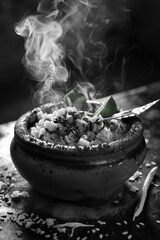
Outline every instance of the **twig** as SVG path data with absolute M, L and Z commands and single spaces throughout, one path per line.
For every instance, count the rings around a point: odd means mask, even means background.
M 141 197 L 139 203 L 136 208 L 134 213 L 133 220 L 133 222 L 138 215 L 139 217 L 139 215 L 142 211 L 144 206 L 147 195 L 147 192 L 150 185 L 155 175 L 158 168 L 157 166 L 155 167 L 153 167 L 148 174 L 146 178 L 142 188 L 142 192 Z
M 85 227 L 94 227 L 94 225 L 80 223 L 78 222 L 69 222 L 67 223 L 54 225 L 54 228 L 61 228 L 68 227 L 72 228 Z
M 102 102 L 101 102 L 97 100 L 86 100 L 86 102 L 91 104 L 98 105 L 102 105 Z
M 65 229 L 67 227 L 71 228 L 71 232 L 70 237 L 73 237 L 74 231 L 76 228 L 85 227 L 94 227 L 94 225 L 85 224 L 77 222 L 68 222 L 70 223 L 58 224 L 53 226 L 53 227 L 58 229 L 59 230 Z

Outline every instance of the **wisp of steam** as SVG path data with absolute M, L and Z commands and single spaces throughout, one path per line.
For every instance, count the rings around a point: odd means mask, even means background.
M 98 41 L 99 36 L 104 34 L 100 31 L 95 34 L 95 32 L 98 28 L 99 17 L 106 25 L 107 23 L 103 8 L 100 8 L 100 13 L 98 13 L 98 7 L 100 3 L 94 0 L 67 0 L 69 1 L 61 0 L 44 0 L 39 5 L 37 9 L 37 15 L 29 16 L 21 21 L 15 28 L 16 33 L 25 38 L 25 45 L 26 53 L 23 59 L 23 63 L 34 79 L 40 82 L 41 89 L 38 91 L 38 95 L 35 96 L 39 98 L 39 103 L 43 103 L 46 101 L 53 101 L 61 99 L 65 93 L 67 81 L 72 73 L 70 70 L 67 70 L 65 58 L 67 54 L 67 57 L 70 61 L 70 65 L 73 65 L 74 71 L 80 75 L 81 81 L 88 81 L 88 77 L 93 70 L 95 64 L 102 65 L 102 58 L 106 57 L 107 52 L 104 44 L 100 41 Z M 83 61 L 86 62 L 87 70 L 85 74 L 83 70 Z M 96 15 L 94 15 L 94 9 L 96 9 Z M 90 90 L 92 84 L 88 84 Z M 88 52 L 90 52 L 91 58 L 88 53 Z M 87 85 L 85 82 L 85 89 Z M 92 85 L 92 91 L 94 88 Z
M 61 24 L 56 21 L 45 16 L 38 15 L 36 16 L 30 16 L 25 19 L 18 24 L 15 29 L 17 34 L 25 38 L 25 45 L 26 53 L 23 61 L 26 67 L 34 78 L 35 79 L 44 83 L 40 93 L 41 93 L 40 100 L 42 101 L 45 96 L 50 95 L 53 85 L 61 83 L 66 82 L 68 78 L 68 72 L 66 68 L 62 62 L 64 54 L 64 50 L 62 46 L 58 41 L 63 34 L 63 30 Z
M 108 51 L 105 41 L 105 30 L 109 23 L 109 16 L 115 21 L 105 4 L 105 0 L 52 0 L 43 0 L 38 6 L 36 15 L 29 16 L 21 21 L 15 28 L 16 33 L 25 38 L 25 45 L 26 53 L 23 59 L 23 62 L 25 66 L 35 80 L 39 81 L 39 88 L 35 95 L 36 101 L 38 98 L 40 104 L 51 101 L 61 100 L 69 89 L 67 88 L 71 78 L 75 82 L 85 82 L 85 89 L 92 89 L 92 93 L 95 89 L 91 83 L 86 84 L 90 80 L 97 84 L 99 89 L 103 87 L 104 80 L 106 83 L 106 73 L 108 70 L 108 64 L 106 59 Z

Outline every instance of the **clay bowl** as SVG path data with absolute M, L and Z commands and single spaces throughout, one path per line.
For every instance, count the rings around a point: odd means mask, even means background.
M 128 131 L 121 139 L 111 142 L 108 144 L 105 143 L 100 146 L 86 147 L 74 147 L 51 144 L 36 139 L 30 135 L 29 130 L 30 126 L 37 120 L 35 116 L 38 108 L 24 114 L 16 123 L 14 137 L 11 144 L 11 156 L 14 163 L 20 174 L 39 192 L 57 199 L 76 201 L 83 200 L 87 201 L 94 200 L 105 200 L 110 198 L 141 165 L 146 155 L 146 147 L 143 135 L 143 130 L 142 123 L 138 117 L 132 117 L 125 120 L 129 127 Z M 45 112 L 51 112 L 55 110 L 55 104 L 46 104 L 39 107 Z

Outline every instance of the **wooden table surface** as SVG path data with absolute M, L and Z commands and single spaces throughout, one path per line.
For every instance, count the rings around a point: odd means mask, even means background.
M 7 123 L 0 126 L 0 240 L 6 240 L 10 239 L 14 240 L 55 239 L 74 239 L 78 240 L 101 239 L 159 239 L 160 235 L 160 145 L 160 103 L 158 103 L 140 117 L 144 124 L 144 134 L 148 149 L 146 157 L 142 167 L 139 171 L 143 172 L 142 177 L 136 182 L 132 183 L 135 188 L 137 188 L 138 192 L 126 195 L 123 199 L 124 201 L 120 206 L 118 202 L 114 202 L 115 213 L 121 210 L 123 213 L 123 217 L 110 219 L 107 215 L 109 211 L 109 205 L 105 203 L 101 205 L 93 206 L 78 205 L 68 202 L 67 203 L 49 198 L 38 193 L 28 184 L 26 180 L 21 177 L 13 165 L 10 156 L 10 144 L 13 137 L 14 126 L 15 122 Z M 137 89 L 131 90 L 127 92 L 115 95 L 115 99 L 120 107 L 127 108 L 139 106 L 160 98 L 160 82 L 158 82 L 147 86 L 143 86 Z M 135 221 L 131 221 L 134 209 L 131 211 L 123 211 L 125 203 L 128 207 L 130 202 L 137 201 L 141 192 L 142 185 L 148 172 L 149 172 L 155 163 L 159 168 L 152 184 L 149 189 L 144 209 L 141 215 Z M 18 197 L 14 196 L 16 190 L 23 195 Z M 110 206 L 112 205 L 110 201 Z

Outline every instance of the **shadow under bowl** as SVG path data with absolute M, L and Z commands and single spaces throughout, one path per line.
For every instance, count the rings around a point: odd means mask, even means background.
M 132 176 L 142 163 L 146 154 L 146 146 L 143 134 L 143 128 L 141 120 L 137 117 L 128 118 L 124 120 L 128 124 L 129 128 L 122 138 L 115 141 L 97 146 L 81 147 L 74 147 L 52 144 L 48 144 L 44 141 L 38 140 L 31 136 L 29 130 L 30 126 L 36 121 L 36 112 L 40 109 L 48 113 L 55 110 L 55 104 L 46 104 L 25 114 L 16 122 L 14 137 L 11 144 L 11 156 L 14 164 L 21 175 L 38 191 L 44 194 L 52 197 L 58 199 L 74 201 L 104 201 L 110 198 L 114 193 L 118 191 L 128 178 Z

